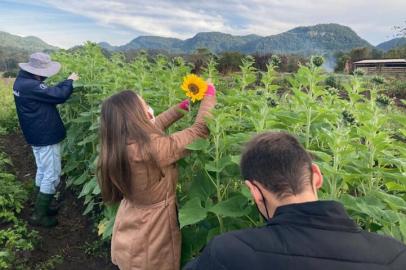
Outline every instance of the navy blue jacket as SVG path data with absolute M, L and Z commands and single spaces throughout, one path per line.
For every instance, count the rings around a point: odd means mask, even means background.
M 66 131 L 58 111 L 55 105 L 63 103 L 71 96 L 73 88 L 72 84 L 72 80 L 66 80 L 53 87 L 48 86 L 42 81 L 38 80 L 31 74 L 21 70 L 16 78 L 13 89 L 16 107 L 20 125 L 27 143 L 33 146 L 44 146 L 56 144 L 62 141 L 66 136 Z
M 288 205 L 277 208 L 274 216 L 266 227 L 236 231 L 224 234 L 213 239 L 204 250 L 200 257 L 186 266 L 183 270 L 289 270 L 293 269 L 299 270 L 406 270 L 406 246 L 400 242 L 391 238 L 361 230 L 350 218 L 341 204 L 331 201 L 319 201 L 315 202 Z

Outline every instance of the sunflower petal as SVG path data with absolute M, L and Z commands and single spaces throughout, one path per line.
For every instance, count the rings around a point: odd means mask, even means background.
M 208 87 L 207 83 L 201 78 L 194 74 L 190 74 L 186 76 L 185 75 L 181 88 L 184 92 L 185 91 L 186 96 L 191 98 L 192 102 L 194 102 L 197 100 L 202 100 L 204 97 Z

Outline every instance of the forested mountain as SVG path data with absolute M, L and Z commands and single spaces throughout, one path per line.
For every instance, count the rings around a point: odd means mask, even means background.
M 9 47 L 15 49 L 20 49 L 28 52 L 43 51 L 50 51 L 58 49 L 57 47 L 49 45 L 37 37 L 31 36 L 23 37 L 15 35 L 9 34 L 10 33 L 0 31 L 0 47 Z
M 170 53 L 191 53 L 200 48 L 206 48 L 215 53 L 219 53 L 227 51 L 236 51 L 244 53 L 267 53 L 296 54 L 307 55 L 316 53 L 325 54 L 331 54 L 337 51 L 343 51 L 358 47 L 374 47 L 356 34 L 351 28 L 337 24 L 319 24 L 319 25 L 304 27 L 298 27 L 280 34 L 263 37 L 256 35 L 237 36 L 216 32 L 207 32 L 199 33 L 190 39 L 182 40 L 173 38 L 169 38 L 150 36 L 144 36 L 138 37 L 127 44 L 122 46 L 115 47 L 105 43 L 100 44 L 106 49 L 122 51 L 134 49 L 159 50 L 166 51 Z
M 378 48 L 386 52 L 387 51 L 401 47 L 406 46 L 406 37 L 398 37 L 400 38 L 395 38 L 377 45 L 377 49 Z
M 34 52 L 41 51 L 50 52 L 58 49 L 57 47 L 49 45 L 40 39 L 36 37 L 32 36 L 24 37 L 19 36 L 0 31 L 0 71 L 5 71 L 16 70 L 18 62 L 23 62 L 28 60 L 29 55 Z

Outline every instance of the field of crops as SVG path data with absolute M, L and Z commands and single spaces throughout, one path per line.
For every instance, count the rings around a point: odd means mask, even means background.
M 179 217 L 182 230 L 182 261 L 187 261 L 198 252 L 213 236 L 226 231 L 264 224 L 242 182 L 238 167 L 240 148 L 253 134 L 268 130 L 285 130 L 295 134 L 314 156 L 324 175 L 325 184 L 319 195 L 323 199 L 334 199 L 343 202 L 350 214 L 365 229 L 392 236 L 406 243 L 406 114 L 393 105 L 391 100 L 380 95 L 381 87 L 380 81 L 356 75 L 340 90 L 326 86 L 325 81 L 327 74 L 314 63 L 302 65 L 298 72 L 288 78 L 290 88 L 282 91 L 275 81 L 278 75 L 274 66 L 269 64 L 267 72 L 260 72 L 254 69 L 252 59 L 248 57 L 243 61 L 240 72 L 224 77 L 217 73 L 215 60 L 211 60 L 201 77 L 212 79 L 218 91 L 218 103 L 208 127 L 211 132 L 209 140 L 199 140 L 188 147 L 193 154 L 180 162 L 180 175 L 178 187 Z M 121 90 L 134 88 L 158 113 L 184 99 L 184 94 L 180 87 L 183 78 L 192 68 L 181 58 L 169 59 L 160 55 L 152 59 L 141 53 L 132 63 L 126 63 L 121 55 L 113 55 L 111 59 L 106 58 L 98 47 L 89 43 L 84 48 L 73 52 L 58 52 L 53 58 L 62 63 L 62 72 L 51 81 L 56 82 L 65 78 L 71 72 L 77 72 L 81 78 L 76 84 L 73 96 L 69 102 L 60 108 L 68 130 L 68 136 L 63 146 L 64 170 L 69 187 L 78 191 L 79 197 L 84 199 L 85 213 L 97 218 L 99 235 L 104 239 L 109 239 L 117 207 L 102 205 L 95 170 L 98 153 L 98 129 L 100 104 L 107 97 Z M 181 121 L 169 129 L 169 133 L 192 124 L 198 105 L 194 104 L 191 112 Z
M 9 79 L 4 79 L 0 78 L 0 134 L 5 132 L 16 126 L 16 122 L 17 118 L 15 110 L 14 101 L 13 95 L 11 89 L 12 88 L 13 80 Z

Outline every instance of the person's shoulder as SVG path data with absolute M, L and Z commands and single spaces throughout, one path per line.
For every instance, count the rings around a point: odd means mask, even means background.
M 375 257 L 380 257 L 385 261 L 395 265 L 401 263 L 404 265 L 406 264 L 406 245 L 400 241 L 394 238 L 387 236 L 371 232 L 363 231 L 361 233 L 366 240 L 368 241 L 368 245 L 374 248 L 370 252 L 375 254 Z
M 224 269 L 234 269 L 237 265 L 240 267 L 249 264 L 256 255 L 255 239 L 263 232 L 263 228 L 255 228 L 253 229 L 243 229 L 241 230 L 228 232 L 217 236 L 213 238 L 203 252 L 206 256 L 204 260 L 207 264 L 207 254 L 209 254 L 210 260 L 218 266 L 220 265 L 224 267 Z
M 364 231 L 362 231 L 363 236 L 372 244 L 370 245 L 383 246 L 387 249 L 395 249 L 401 251 L 406 251 L 406 245 L 400 241 L 392 237 L 387 236 L 372 232 Z
M 35 88 L 40 87 L 41 83 L 42 85 L 43 83 L 39 81 L 32 78 L 27 77 L 20 74 L 16 77 L 14 84 L 14 86 L 19 88 L 20 92 L 21 91 L 28 89 L 32 89 Z
M 213 238 L 212 243 L 212 249 L 219 252 L 240 253 L 249 250 L 254 251 L 255 249 L 253 246 L 253 244 L 257 238 L 261 237 L 265 233 L 266 227 L 261 227 L 259 228 L 250 228 L 233 231 L 222 234 L 217 236 Z

